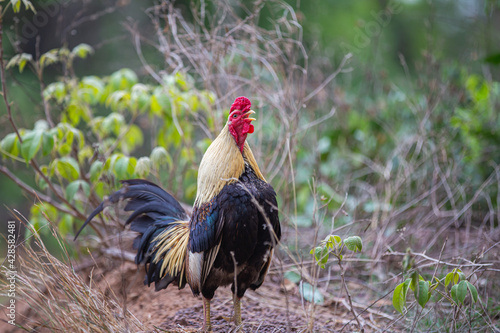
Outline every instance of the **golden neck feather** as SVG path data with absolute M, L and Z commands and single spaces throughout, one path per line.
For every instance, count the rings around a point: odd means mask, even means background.
M 243 156 L 228 128 L 227 123 L 217 138 L 214 140 L 205 153 L 200 164 L 198 175 L 197 194 L 194 206 L 202 204 L 209 201 L 219 193 L 226 184 L 237 181 L 244 171 L 245 167 L 245 162 L 247 162 L 259 178 L 265 181 L 251 150 L 247 142 L 244 143 Z

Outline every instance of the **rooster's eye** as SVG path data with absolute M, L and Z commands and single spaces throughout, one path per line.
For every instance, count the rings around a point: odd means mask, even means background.
M 236 118 L 238 117 L 238 114 L 234 113 L 236 114 L 232 114 L 234 115 L 231 117 Z

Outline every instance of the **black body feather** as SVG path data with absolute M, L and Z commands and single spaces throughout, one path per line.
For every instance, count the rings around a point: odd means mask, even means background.
M 220 243 L 220 248 L 209 272 L 201 286 L 201 290 L 191 288 L 195 294 L 202 293 L 204 297 L 211 299 L 216 289 L 221 286 L 232 284 L 232 290 L 237 292 L 238 297 L 242 297 L 248 288 L 255 289 L 261 286 L 267 271 L 271 257 L 271 252 L 281 237 L 281 231 L 278 214 L 276 196 L 275 192 L 269 184 L 258 178 L 250 166 L 246 165 L 245 170 L 238 181 L 224 186 L 220 193 L 209 202 L 194 208 L 192 217 L 190 221 L 190 231 L 188 249 L 191 253 L 204 252 L 207 261 L 208 251 Z M 235 261 L 238 271 L 236 280 L 238 285 L 234 286 L 234 277 Z

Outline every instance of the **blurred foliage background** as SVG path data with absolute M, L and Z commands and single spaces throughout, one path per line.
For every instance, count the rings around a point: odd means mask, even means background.
M 445 239 L 449 237 L 447 257 L 475 261 L 491 245 L 499 241 L 500 119 L 497 112 L 500 101 L 500 0 L 380 0 L 376 1 L 320 0 L 276 2 L 225 1 L 222 7 L 211 1 L 178 1 L 160 4 L 156 1 L 33 1 L 37 14 L 20 6 L 19 14 L 10 10 L 4 17 L 4 62 L 11 62 L 5 77 L 15 122 L 30 145 L 20 146 L 1 102 L 2 168 L 61 204 L 57 207 L 34 205 L 38 201 L 26 194 L 3 172 L 0 176 L 0 214 L 6 223 L 14 207 L 40 229 L 49 220 L 58 225 L 62 235 L 72 236 L 84 217 L 122 178 L 147 177 L 161 183 L 183 202 L 192 204 L 196 191 L 196 168 L 205 149 L 223 125 L 231 101 L 239 94 L 251 98 L 258 115 L 258 130 L 250 140 L 268 179 L 278 191 L 283 222 L 291 228 L 287 240 L 291 250 L 307 253 L 323 234 L 344 227 L 363 236 L 367 257 L 379 260 L 389 251 L 439 251 Z M 215 27 L 209 16 L 217 16 L 223 6 L 234 22 L 252 23 L 253 30 L 238 32 L 238 24 L 217 32 L 225 40 L 205 44 L 203 27 L 190 34 L 189 25 Z M 381 282 L 391 275 L 376 264 L 367 279 Z M 31 160 L 36 156 L 47 179 L 34 175 Z M 102 237 L 111 232 L 102 219 L 93 230 Z M 295 242 L 292 232 L 299 228 L 315 231 Z M 62 198 L 56 198 L 46 180 L 51 180 Z M 49 107 L 53 124 L 44 119 Z M 174 9 L 181 14 L 177 18 L 170 16 Z M 487 291 L 493 282 L 482 281 Z M 186 39 L 186 43 L 177 41 L 176 34 Z
M 311 86 L 321 84 L 325 71 L 334 69 L 349 51 L 353 56 L 349 63 L 350 71 L 337 77 L 334 83 L 320 93 L 321 102 L 328 100 L 337 105 L 337 115 L 322 126 L 316 149 L 312 152 L 298 147 L 299 155 L 320 154 L 312 159 L 301 156 L 303 161 L 315 161 L 315 166 L 297 168 L 298 183 L 307 183 L 313 175 L 324 181 L 330 195 L 337 191 L 343 197 L 343 191 L 339 191 L 339 177 L 352 172 L 352 163 L 361 163 L 362 156 L 385 162 L 401 137 L 416 133 L 419 119 L 418 109 L 430 104 L 432 95 L 438 96 L 441 82 L 461 92 L 454 94 L 459 103 L 448 108 L 441 104 L 429 115 L 436 120 L 423 125 L 438 130 L 446 126 L 457 143 L 453 149 L 456 154 L 464 154 L 467 172 L 463 176 L 480 182 L 492 171 L 488 161 L 498 162 L 496 129 L 498 122 L 494 109 L 498 86 L 495 80 L 499 73 L 498 25 L 499 5 L 497 1 L 338 1 L 317 1 L 289 1 L 303 29 L 303 42 L 310 55 L 309 76 Z M 71 49 L 84 42 L 94 49 L 93 54 L 85 59 L 76 59 L 71 70 L 77 78 L 91 75 L 107 76 L 125 67 L 140 76 L 146 72 L 136 52 L 136 44 L 131 36 L 130 30 L 146 36 L 155 32 L 146 11 L 156 2 L 111 1 L 82 3 L 71 1 L 32 1 L 38 15 L 22 7 L 16 15 L 11 10 L 4 16 L 4 57 L 7 62 L 17 53 L 26 53 L 33 57 L 63 46 Z M 9 68 L 6 82 L 14 104 L 15 118 L 21 127 L 30 128 L 43 112 L 38 80 L 32 71 Z M 27 216 L 33 200 L 25 197 L 16 185 L 0 174 L 2 215 L 8 215 L 8 207 L 15 207 Z M 142 42 L 142 55 L 158 72 L 162 70 L 162 55 L 152 46 Z M 57 66 L 48 66 L 43 73 L 46 84 L 53 82 L 67 70 Z M 265 28 L 272 28 L 272 9 L 264 7 L 257 24 Z M 29 184 L 34 184 L 28 167 L 20 165 L 15 173 Z M 1 138 L 11 132 L 7 117 L 1 117 Z M 176 1 L 175 6 L 187 14 L 190 1 Z M 346 154 L 346 150 L 359 157 L 348 161 L 338 156 Z M 299 201 L 299 212 L 304 210 L 304 199 Z M 252 1 L 242 1 L 244 6 L 251 9 Z M 302 196 L 308 197 L 307 185 Z M 244 15 L 242 8 L 236 8 L 240 15 Z M 5 114 L 5 105 L 0 105 L 0 110 Z

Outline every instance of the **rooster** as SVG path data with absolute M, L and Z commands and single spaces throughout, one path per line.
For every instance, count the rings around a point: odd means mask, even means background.
M 218 286 L 232 286 L 234 312 L 232 320 L 238 328 L 242 325 L 240 301 L 248 288 L 255 290 L 261 286 L 269 268 L 275 246 L 280 239 L 281 233 L 275 190 L 266 181 L 246 140 L 248 134 L 254 132 L 251 104 L 247 97 L 238 97 L 232 105 L 226 125 L 204 154 L 199 169 L 197 183 L 197 194 L 190 218 L 175 198 L 157 185 L 142 179 L 125 180 L 121 189 L 111 195 L 92 212 L 76 235 L 75 239 L 84 227 L 109 204 L 113 204 L 126 199 L 125 211 L 133 211 L 126 221 L 132 230 L 140 233 L 134 241 L 134 247 L 137 251 L 136 264 L 144 264 L 146 272 L 145 284 L 149 286 L 154 282 L 156 291 L 166 288 L 171 283 L 181 288 L 188 284 L 195 296 L 202 295 L 204 314 L 203 331 L 211 331 L 210 303 Z

